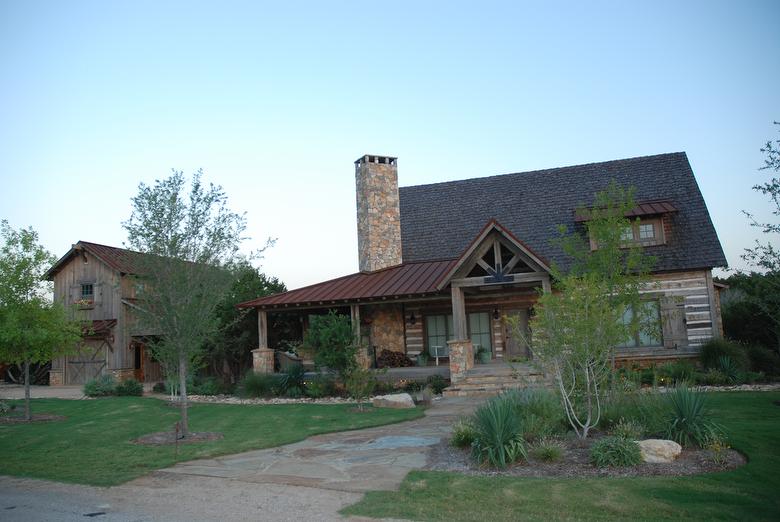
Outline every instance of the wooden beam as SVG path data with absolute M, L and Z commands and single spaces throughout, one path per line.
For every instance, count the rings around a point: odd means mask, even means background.
M 350 306 L 350 315 L 353 334 L 355 341 L 356 345 L 360 345 L 360 308 L 358 304 L 354 304 Z
M 258 348 L 268 348 L 267 316 L 267 312 L 263 310 L 258 310 Z
M 455 340 L 465 340 L 468 338 L 465 306 L 465 298 L 462 288 L 454 286 L 452 288 L 452 304 L 453 324 Z
M 721 337 L 720 322 L 721 317 L 719 316 L 715 300 L 715 290 L 711 270 L 707 270 L 705 274 L 710 312 L 712 337 L 716 339 Z
M 549 293 L 552 291 L 550 277 L 548 276 L 542 280 L 542 284 L 544 293 Z
M 530 273 L 512 274 L 506 277 L 512 277 L 512 281 L 508 282 L 501 282 L 493 283 L 485 282 L 485 276 L 461 278 L 452 280 L 451 283 L 452 287 L 471 287 L 488 286 L 492 284 L 504 284 L 519 283 L 536 282 L 543 283 L 546 279 L 549 283 L 549 276 L 547 273 L 539 272 L 534 272 Z

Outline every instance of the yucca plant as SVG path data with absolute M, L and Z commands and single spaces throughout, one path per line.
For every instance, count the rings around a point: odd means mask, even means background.
M 474 439 L 472 445 L 472 457 L 479 462 L 498 468 L 503 468 L 521 458 L 526 459 L 527 455 L 520 422 L 515 412 L 513 403 L 508 397 L 499 396 L 489 400 L 475 411 L 473 419 L 474 429 Z
M 719 369 L 726 377 L 729 384 L 735 384 L 742 380 L 743 374 L 742 368 L 729 356 L 721 356 L 718 360 Z
M 667 437 L 677 442 L 683 446 L 697 445 L 703 447 L 711 440 L 722 432 L 720 426 L 711 419 L 711 414 L 706 407 L 706 399 L 704 393 L 694 391 L 684 386 L 680 386 L 669 392 L 666 397 L 668 406 L 670 410 L 667 428 Z

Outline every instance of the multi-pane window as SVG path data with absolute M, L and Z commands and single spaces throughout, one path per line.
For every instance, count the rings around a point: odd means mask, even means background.
M 434 315 L 426 317 L 426 336 L 428 352 L 432 356 L 449 356 L 447 341 L 454 338 L 453 320 L 451 315 Z
M 618 346 L 631 348 L 635 347 L 658 346 L 662 345 L 661 332 L 661 328 L 660 305 L 658 301 L 643 301 L 637 309 L 631 308 L 627 308 L 622 317 L 623 324 L 627 326 L 632 324 L 636 315 L 639 322 L 639 330 Z
M 622 230 L 621 235 L 621 240 L 624 241 L 633 241 L 634 237 L 634 233 L 633 228 L 632 226 L 627 226 Z
M 431 356 L 449 356 L 447 341 L 454 339 L 453 315 L 431 315 L 426 317 L 426 334 L 427 350 Z M 479 346 L 492 351 L 490 315 L 486 312 L 468 314 L 467 319 L 469 336 L 475 348 Z
M 655 239 L 655 228 L 653 223 L 641 223 L 638 228 L 639 234 L 639 239 L 642 240 Z
M 92 301 L 94 300 L 94 285 L 91 283 L 85 283 L 81 285 L 81 300 Z
M 473 313 L 469 314 L 468 318 L 470 338 L 474 347 L 475 351 L 480 347 L 492 352 L 491 339 L 490 318 L 489 313 L 485 312 L 486 313 Z

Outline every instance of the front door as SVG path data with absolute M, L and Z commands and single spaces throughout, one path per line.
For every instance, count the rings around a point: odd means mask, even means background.
M 504 332 L 508 358 L 531 358 L 531 352 L 530 348 L 531 342 L 531 332 L 529 326 L 529 316 L 528 309 L 518 309 L 516 310 L 509 310 L 505 313 L 507 317 L 518 317 L 518 331 L 514 330 L 508 321 L 504 319 Z
M 145 345 L 141 342 L 133 342 L 132 346 L 134 353 L 134 378 L 139 382 L 144 382 L 145 351 Z

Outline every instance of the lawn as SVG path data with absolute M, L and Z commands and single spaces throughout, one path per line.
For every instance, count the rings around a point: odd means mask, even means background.
M 21 476 L 102 486 L 115 485 L 182 461 L 271 447 L 299 441 L 311 435 L 362 428 L 407 420 L 423 416 L 420 408 L 411 410 L 369 409 L 365 412 L 353 412 L 354 405 L 324 405 L 304 404 L 282 405 L 242 405 L 194 404 L 190 409 L 190 426 L 192 431 L 211 431 L 223 433 L 224 440 L 180 445 L 177 459 L 174 446 L 139 446 L 129 441 L 145 434 L 170 430 L 178 419 L 178 411 L 157 398 L 115 397 L 92 400 L 39 399 L 33 401 L 33 412 L 64 415 L 68 419 L 63 421 L 22 425 L 0 425 L 0 474 Z
M 398 492 L 370 492 L 358 503 L 343 510 L 343 514 L 423 520 L 471 521 L 476 520 L 541 520 L 545 521 L 574 520 L 780 520 L 780 407 L 772 402 L 780 400 L 780 393 L 740 393 L 714 393 L 709 396 L 710 404 L 729 433 L 731 445 L 748 456 L 749 464 L 736 470 L 690 477 L 575 479 L 498 478 L 476 477 L 440 472 L 412 472 L 406 478 Z

